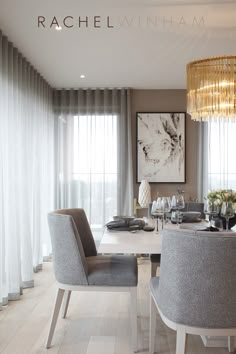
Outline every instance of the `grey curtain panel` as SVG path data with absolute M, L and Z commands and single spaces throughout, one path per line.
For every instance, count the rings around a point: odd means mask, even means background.
M 102 223 L 106 222 L 109 215 L 109 210 L 106 210 L 106 205 L 110 199 L 111 209 L 122 215 L 133 215 L 132 161 L 131 150 L 131 128 L 130 105 L 130 93 L 128 89 L 81 89 L 77 90 L 54 90 L 54 109 L 58 119 L 57 138 L 57 146 L 56 151 L 58 151 L 57 165 L 58 177 L 58 207 L 62 208 L 69 207 L 82 207 L 85 209 L 89 219 L 92 222 L 93 207 L 92 202 L 86 202 L 82 192 L 91 197 L 93 192 L 96 188 L 94 175 L 86 170 L 97 170 L 103 175 L 105 180 L 108 169 L 107 165 L 112 165 L 112 170 L 108 173 L 117 174 L 117 179 L 115 185 L 113 180 L 112 189 L 104 191 L 99 210 L 103 215 Z M 82 176 L 76 178 L 75 165 L 76 154 L 75 149 L 79 150 L 77 158 L 80 162 L 77 170 L 81 169 L 82 160 L 86 155 L 88 160 L 92 160 L 95 154 L 99 160 L 99 155 L 104 154 L 103 163 L 105 167 L 101 171 L 94 161 L 93 167 L 89 166 L 85 170 L 84 175 L 88 175 L 84 188 L 79 187 L 78 181 Z M 75 139 L 76 129 L 80 129 L 85 128 L 85 135 L 93 135 L 93 139 L 88 143 L 86 139 L 83 146 L 79 145 L 84 136 L 79 136 L 77 140 Z M 98 148 L 100 145 L 93 146 L 99 135 L 106 143 L 102 153 Z M 116 200 L 116 207 L 114 207 L 114 200 Z M 116 166 L 113 166 L 114 161 L 116 161 Z M 73 199 L 76 195 L 77 201 Z M 99 143 L 103 145 L 103 140 Z M 83 151 L 83 156 L 81 153 L 81 148 Z M 73 185 L 71 179 L 74 178 Z M 105 186 L 101 184 L 103 190 Z M 75 116 L 77 120 L 75 124 Z
M 53 144 L 54 136 L 54 118 L 52 102 L 52 90 L 47 83 L 40 75 L 8 40 L 0 31 L 0 197 L 0 306 L 9 299 L 18 299 L 22 288 L 33 286 L 33 269 L 39 269 L 44 254 L 48 254 L 51 250 L 46 216 L 48 211 L 54 209 L 54 148 Z
M 208 155 L 208 123 L 206 122 L 199 122 L 198 125 L 198 155 L 197 168 L 197 198 L 199 202 L 204 202 L 208 192 L 208 160 L 209 162 Z

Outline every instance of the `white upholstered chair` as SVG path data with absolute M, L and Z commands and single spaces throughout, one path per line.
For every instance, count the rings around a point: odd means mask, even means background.
M 85 213 L 83 209 L 66 209 L 53 212 L 48 215 L 48 220 L 52 243 L 53 260 L 55 276 L 57 281 L 57 293 L 48 335 L 46 345 L 47 349 L 50 347 L 63 298 L 62 318 L 66 317 L 71 291 L 105 291 L 128 292 L 130 295 L 132 338 L 133 351 L 137 351 L 137 261 L 136 257 L 132 256 L 112 255 L 114 256 L 98 256 L 93 237 Z
M 166 325 L 177 331 L 176 354 L 186 354 L 186 340 L 188 334 L 211 336 L 228 336 L 228 350 L 234 353 L 234 338 L 236 334 L 236 233 L 226 232 L 201 232 L 185 230 L 164 230 L 162 236 L 162 251 L 160 271 L 160 278 L 155 277 L 150 279 L 150 292 L 151 296 L 150 309 L 150 354 L 154 354 L 154 343 L 159 340 L 155 337 L 156 329 L 156 308 Z

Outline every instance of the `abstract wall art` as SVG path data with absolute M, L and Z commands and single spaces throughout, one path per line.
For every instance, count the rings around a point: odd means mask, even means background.
M 138 113 L 136 115 L 137 137 L 137 183 L 144 179 L 152 183 L 185 183 L 185 119 L 186 113 Z

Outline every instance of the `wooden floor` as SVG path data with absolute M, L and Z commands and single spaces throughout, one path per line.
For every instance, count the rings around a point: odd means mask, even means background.
M 47 351 L 44 346 L 50 316 L 55 294 L 55 282 L 51 263 L 45 263 L 43 271 L 35 274 L 35 288 L 26 290 L 20 301 L 12 302 L 0 312 L 0 353 L 7 354 L 40 354 L 45 353 L 56 354 L 132 354 L 130 340 L 129 301 L 127 294 L 85 292 L 81 293 L 73 293 L 69 307 L 67 319 L 59 319 L 51 348 Z M 139 341 L 138 346 L 140 354 L 148 353 L 149 317 L 149 300 L 148 283 L 150 275 L 150 261 L 139 259 L 138 313 L 138 333 Z M 158 317 L 157 336 L 159 340 L 160 354 L 175 354 L 175 332 L 167 328 Z M 227 349 L 204 348 L 199 336 L 188 336 L 187 354 L 227 354 Z

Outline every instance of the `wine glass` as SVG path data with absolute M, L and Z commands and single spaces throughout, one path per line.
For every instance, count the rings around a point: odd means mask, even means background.
M 177 198 L 177 203 L 178 215 L 178 219 L 179 223 L 182 223 L 183 215 L 181 211 L 181 210 L 185 208 L 185 203 L 183 195 L 178 195 Z
M 177 224 L 180 222 L 180 210 L 183 209 L 184 209 L 185 205 L 184 197 L 181 195 L 173 195 L 171 201 L 171 209 L 173 209 L 175 211 L 176 215 L 175 217 Z
M 157 222 L 157 231 L 158 229 L 158 219 L 161 219 L 162 223 L 162 230 L 163 228 L 163 221 L 164 213 L 163 206 L 163 202 L 161 197 L 158 197 L 156 202 L 156 206 Z
M 212 223 L 213 220 L 215 216 L 219 214 L 219 206 L 217 205 L 213 202 L 208 200 L 206 204 L 205 205 L 205 211 L 204 211 L 206 215 L 209 215 L 209 226 L 213 226 Z
M 160 198 L 159 196 L 156 201 L 156 213 L 161 216 L 163 215 L 162 200 L 161 196 Z
M 170 212 L 171 208 L 171 202 L 170 197 L 163 197 L 162 200 L 162 205 L 164 216 L 165 220 L 166 218 L 166 213 Z
M 171 208 L 175 210 L 184 209 L 185 205 L 185 203 L 183 195 L 173 195 L 171 201 Z
M 156 210 L 156 201 L 153 201 L 151 211 L 151 215 L 154 215 Z
M 183 195 L 179 195 L 178 197 L 177 195 L 177 205 L 179 210 L 182 209 L 184 209 L 185 205 L 185 203 Z
M 223 202 L 221 208 L 221 216 L 223 216 L 226 220 L 226 230 L 228 233 L 229 229 L 229 219 L 233 217 L 234 217 L 234 212 L 233 203 L 231 202 Z
M 175 224 L 177 223 L 178 225 L 179 217 L 178 219 L 177 203 L 177 196 L 173 195 L 171 199 L 171 207 L 172 211 L 171 216 L 171 222 Z

